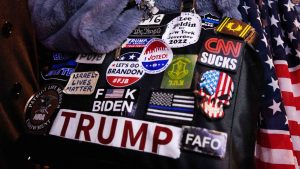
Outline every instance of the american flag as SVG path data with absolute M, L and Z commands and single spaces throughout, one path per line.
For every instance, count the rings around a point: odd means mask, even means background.
M 148 118 L 155 119 L 161 121 L 172 122 L 176 123 L 189 122 L 193 120 L 194 114 L 194 105 L 195 99 L 192 93 L 188 94 L 183 94 L 172 92 L 153 91 L 151 95 L 150 102 L 149 102 L 146 114 L 147 119 Z
M 259 39 L 257 51 L 264 65 L 265 81 L 265 86 L 264 101 L 260 117 L 260 129 L 258 134 L 255 155 L 258 169 L 298 169 L 300 164 L 300 29 L 300 24 L 296 14 L 295 7 L 291 0 L 241 0 L 240 10 L 243 16 L 244 21 L 248 22 L 255 28 L 259 35 Z
M 107 89 L 105 96 L 106 99 L 110 99 L 114 98 L 115 99 L 119 98 L 123 98 L 124 93 L 125 89 Z

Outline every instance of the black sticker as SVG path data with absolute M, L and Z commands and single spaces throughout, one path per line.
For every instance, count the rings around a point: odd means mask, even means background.
M 41 75 L 44 80 L 54 80 L 67 81 L 72 73 L 76 71 L 75 70 L 77 66 L 77 62 L 73 59 L 69 59 L 55 63 L 52 64 L 49 70 L 41 72 Z
M 141 37 L 139 38 L 144 37 L 161 37 L 166 28 L 166 26 L 138 26 L 132 33 L 130 37 Z
M 179 15 L 179 13 L 175 13 L 171 14 L 161 14 L 153 15 L 147 19 L 141 22 L 133 31 L 129 36 L 129 38 L 161 38 L 166 29 L 168 23 L 175 17 Z
M 26 117 L 26 126 L 29 132 L 36 133 L 41 133 L 45 134 L 51 122 L 51 119 L 54 113 L 60 108 L 62 102 L 63 92 L 63 88 L 55 84 L 52 84 L 45 87 L 29 99 L 25 107 Z
M 97 112 L 102 114 L 113 115 L 129 117 L 134 117 L 137 108 L 137 104 L 139 93 L 139 89 L 105 89 L 101 88 L 103 89 L 96 89 L 93 102 L 92 101 L 91 110 L 93 112 Z
M 161 122 L 173 123 L 180 124 L 186 124 L 192 122 L 194 117 L 194 108 L 195 98 L 192 93 L 184 92 L 179 92 L 163 90 L 161 91 L 153 91 L 151 95 L 150 101 L 149 101 L 146 113 L 146 118 Z
M 202 128 L 198 128 L 194 127 L 184 126 L 183 129 L 183 133 L 181 149 L 195 152 L 205 154 L 222 158 L 224 158 L 226 151 L 227 137 L 227 133 L 210 130 Z
M 244 42 L 240 40 L 230 39 L 220 36 L 206 36 L 204 40 L 200 54 L 200 57 L 198 57 L 198 62 L 202 64 L 210 66 L 218 69 L 231 71 L 236 72 L 236 71 L 241 63 L 242 56 L 245 43 Z

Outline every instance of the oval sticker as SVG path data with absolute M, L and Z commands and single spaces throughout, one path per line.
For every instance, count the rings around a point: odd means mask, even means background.
M 135 83 L 141 79 L 145 73 L 145 72 L 140 66 L 138 59 L 139 58 L 141 54 L 137 52 L 130 52 L 128 53 L 122 54 L 118 60 L 112 62 L 109 66 L 106 73 L 106 79 L 109 84 L 114 87 L 124 87 L 129 86 Z
M 170 22 L 169 22 L 165 32 L 162 37 L 163 40 L 167 43 L 168 43 L 171 48 L 179 48 L 183 47 L 188 46 L 197 42 L 198 41 L 200 36 L 202 23 L 201 18 L 198 14 L 193 13 L 189 12 L 182 12 L 181 15 L 175 18 Z
M 153 38 L 144 48 L 142 52 L 141 56 L 139 60 L 141 66 L 147 74 L 157 74 L 162 72 L 167 69 L 167 68 L 172 61 L 173 57 L 173 53 L 170 47 L 162 40 L 157 38 Z

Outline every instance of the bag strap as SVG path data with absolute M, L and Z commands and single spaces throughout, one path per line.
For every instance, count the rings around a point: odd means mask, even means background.
M 195 0 L 182 0 L 181 3 L 181 12 L 191 12 L 195 13 Z

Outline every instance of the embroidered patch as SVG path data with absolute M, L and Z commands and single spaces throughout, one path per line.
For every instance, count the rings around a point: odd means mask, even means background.
M 241 38 L 245 40 L 249 45 L 253 46 L 256 42 L 258 35 L 254 28 L 250 25 L 239 20 L 232 18 L 226 17 L 222 20 L 221 24 L 216 28 L 216 32 L 224 34 Z
M 91 95 L 94 91 L 99 77 L 99 73 L 96 71 L 91 71 L 89 72 L 78 72 L 72 73 L 72 74 L 68 82 L 63 91 L 65 94 L 72 95 Z
M 182 140 L 181 149 L 189 151 L 197 152 L 203 154 L 205 154 L 222 158 L 224 158 L 226 153 L 227 137 L 227 133 L 201 128 L 191 127 L 187 126 L 183 126 L 183 135 Z
M 251 31 L 255 31 L 253 27 L 250 25 L 239 20 L 227 17 L 225 17 L 222 21 L 222 23 L 217 27 L 216 31 L 222 33 L 237 37 L 240 37 L 244 39 L 249 35 Z
M 191 85 L 193 77 L 195 65 L 197 61 L 197 55 L 175 55 L 173 61 L 164 73 L 164 76 L 161 84 L 161 88 L 164 89 L 189 89 Z
M 199 39 L 201 30 L 201 17 L 197 14 L 189 12 L 182 12 L 181 15 L 173 19 L 168 25 L 165 32 L 162 37 L 163 40 L 172 48 L 179 48 L 191 45 L 191 44 L 195 44 Z
M 230 76 L 223 72 L 218 71 L 214 70 L 211 70 L 206 72 L 202 74 L 201 80 L 198 87 L 199 90 L 195 92 L 196 96 L 201 97 L 201 100 L 199 104 L 205 114 L 210 118 L 215 119 L 224 117 L 224 112 L 223 107 L 225 106 L 229 106 L 230 104 L 230 99 L 232 98 L 234 89 L 234 84 Z
M 146 73 L 151 74 L 157 74 L 162 72 L 167 69 L 167 68 L 172 61 L 173 57 L 173 53 L 171 49 L 163 40 L 155 38 L 153 38 L 144 48 L 142 52 L 140 59 L 139 57 L 140 66 L 143 68 Z
M 204 40 L 204 42 L 201 50 L 199 59 L 197 60 L 202 64 L 207 65 L 215 68 L 236 72 L 237 69 L 241 63 L 242 56 L 245 43 L 243 41 L 231 39 L 228 39 L 224 37 L 218 36 L 219 37 L 213 36 L 207 36 Z
M 27 103 L 25 107 L 26 118 L 25 119 L 26 127 L 29 132 L 37 134 L 46 134 L 46 133 L 51 122 L 51 119 L 53 115 L 60 107 L 62 102 L 63 92 L 62 88 L 59 86 L 55 84 L 51 84 L 46 86 L 41 90 L 30 98 Z
M 88 112 L 78 111 L 66 109 L 61 109 L 56 117 L 51 129 L 50 135 L 58 136 L 64 138 L 86 142 L 106 146 L 115 147 L 139 151 L 142 153 L 149 153 L 160 156 L 163 156 L 175 159 L 180 158 L 180 141 L 182 134 L 182 129 L 177 127 L 137 120 L 121 117 L 114 117 Z
M 144 48 L 151 39 L 152 38 L 127 38 L 125 42 L 122 44 L 121 48 Z
M 120 56 L 118 60 L 112 62 L 107 69 L 106 74 L 106 79 L 108 83 L 112 86 L 117 87 L 124 87 L 129 86 L 137 82 L 144 76 L 145 72 L 140 66 L 138 59 L 140 57 L 140 53 L 136 52 L 130 52 L 124 54 Z
M 106 54 L 79 54 L 76 60 L 77 63 L 88 64 L 102 64 L 105 58 Z
M 217 27 L 220 23 L 220 18 L 209 13 L 208 13 L 203 16 L 201 16 L 202 20 L 202 28 L 206 30 L 213 29 Z
M 137 103 L 139 95 L 139 89 L 97 89 L 94 96 L 94 101 L 93 101 L 91 106 L 89 107 L 92 107 L 92 112 L 97 112 L 106 114 L 111 115 L 123 116 L 130 117 L 134 117 L 137 107 Z
M 194 116 L 194 108 L 195 98 L 192 93 L 183 92 L 161 91 L 154 91 L 151 95 L 146 114 L 146 119 L 151 119 L 162 122 L 168 122 L 180 124 L 185 124 L 192 121 Z

